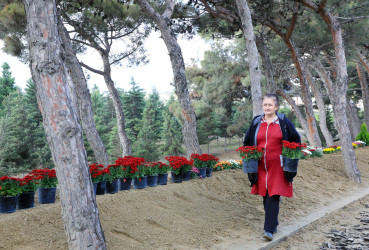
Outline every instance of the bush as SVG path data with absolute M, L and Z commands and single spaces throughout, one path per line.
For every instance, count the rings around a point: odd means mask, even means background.
M 361 126 L 360 131 L 356 138 L 356 141 L 362 141 L 366 143 L 367 146 L 369 142 L 369 135 L 366 124 L 364 122 Z

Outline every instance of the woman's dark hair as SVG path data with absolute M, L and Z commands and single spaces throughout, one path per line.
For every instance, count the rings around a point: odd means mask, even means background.
M 263 96 L 262 100 L 267 99 L 265 98 L 273 99 L 275 103 L 275 105 L 279 107 L 279 99 L 277 95 L 275 94 L 267 94 Z

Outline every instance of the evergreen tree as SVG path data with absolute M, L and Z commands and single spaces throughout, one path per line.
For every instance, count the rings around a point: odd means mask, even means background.
M 161 134 L 162 125 L 164 121 L 163 113 L 164 109 L 164 105 L 162 101 L 160 100 L 160 96 L 157 90 L 156 91 L 155 87 L 149 95 L 149 99 L 148 97 L 147 103 L 151 103 L 151 104 L 153 107 L 154 113 L 154 117 L 153 121 L 155 126 L 154 125 L 155 134 L 155 138 L 160 140 L 162 132 Z
M 155 124 L 155 112 L 153 103 L 149 102 L 146 106 L 144 110 L 143 115 L 142 125 L 136 140 L 133 147 L 133 154 L 136 156 L 145 158 L 145 160 L 150 161 L 157 161 L 159 158 L 159 152 L 157 149 L 157 141 L 156 137 L 157 137 L 155 130 L 156 125 Z
M 226 137 L 228 136 L 227 131 L 227 127 L 230 122 L 230 116 L 229 118 L 226 114 L 226 111 L 222 108 L 217 108 L 212 114 L 215 124 L 215 135 L 219 137 Z
M 213 117 L 211 114 L 213 108 L 202 101 L 193 101 L 195 108 L 197 124 L 197 134 L 199 141 L 200 144 L 206 144 L 210 143 L 211 140 L 214 135 L 215 125 Z
M 132 142 L 136 141 L 139 131 L 139 125 L 142 119 L 142 115 L 145 107 L 145 94 L 144 90 L 140 88 L 132 77 L 130 82 L 131 88 L 128 92 L 123 95 L 123 102 L 126 128 L 127 134 Z
M 110 159 L 114 160 L 122 156 L 121 151 L 122 153 L 122 148 L 118 134 L 118 126 L 115 124 L 111 130 L 108 134 L 108 139 L 109 141 L 107 145 L 107 149 Z
M 167 110 L 164 113 L 164 121 L 162 131 L 162 137 L 163 143 L 160 147 L 159 149 L 162 153 L 162 154 L 166 156 L 173 155 L 179 155 L 183 154 L 183 149 L 181 145 L 182 136 L 181 127 L 181 126 L 179 122 L 176 117 Z
M 0 115 L 1 115 L 4 108 L 3 103 L 3 101 L 10 93 L 15 91 L 16 90 L 15 83 L 15 79 L 16 78 L 12 77 L 12 72 L 10 71 L 10 67 L 8 63 L 5 62 L 2 66 L 2 75 L 0 78 Z
M 117 125 L 116 117 L 113 105 L 110 98 L 102 93 L 100 91 L 96 84 L 95 84 L 91 91 L 91 102 L 94 115 L 94 120 L 96 128 L 99 134 L 102 141 L 106 147 L 109 155 L 109 143 L 111 137 L 109 133 L 112 131 L 113 127 Z M 87 153 L 89 162 L 95 162 L 94 154 L 85 137 L 84 139 L 86 151 Z
M 237 136 L 242 138 L 244 135 L 253 117 L 252 116 L 253 114 L 249 104 L 245 102 L 238 102 L 233 105 L 233 111 L 232 115 L 231 122 L 227 128 L 227 133 L 232 136 Z
M 27 114 L 24 103 L 24 97 L 19 89 L 6 96 L 3 101 L 4 109 L 3 117 L 0 121 L 0 175 L 5 175 L 20 172 L 26 170 L 29 166 L 29 154 L 27 144 L 27 135 L 26 128 L 28 127 Z
M 39 109 L 36 96 L 36 90 L 34 82 L 31 79 L 27 81 L 27 85 L 25 91 L 24 99 L 26 107 L 27 115 L 27 119 L 28 125 L 26 129 L 26 138 L 27 145 L 29 152 L 29 156 L 30 168 L 51 167 L 53 166 L 53 163 L 50 149 L 46 137 L 43 126 L 42 115 Z

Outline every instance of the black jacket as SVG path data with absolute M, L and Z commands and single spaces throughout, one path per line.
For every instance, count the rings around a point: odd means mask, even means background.
M 281 139 L 291 142 L 296 142 L 301 143 L 301 139 L 293 124 L 285 115 L 281 113 L 277 113 L 278 119 L 279 117 L 279 122 L 282 133 L 283 138 Z M 253 120 L 245 135 L 243 145 L 246 146 L 252 146 L 257 145 L 257 139 L 256 141 L 258 131 L 260 127 L 261 121 L 263 115 L 261 115 L 253 118 Z

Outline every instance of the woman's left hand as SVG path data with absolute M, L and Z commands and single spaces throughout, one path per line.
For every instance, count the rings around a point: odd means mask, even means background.
M 258 178 L 257 173 L 248 173 L 248 178 L 250 182 L 250 187 L 251 187 L 256 183 L 257 183 Z
M 284 175 L 287 181 L 290 183 L 292 182 L 294 177 L 296 176 L 297 172 L 292 172 L 284 171 Z

